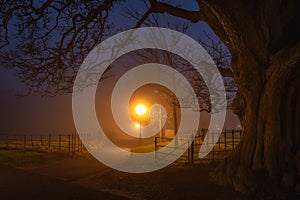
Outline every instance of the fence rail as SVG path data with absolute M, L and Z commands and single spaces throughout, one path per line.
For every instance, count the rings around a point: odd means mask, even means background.
M 241 130 L 226 130 L 219 133 L 213 132 L 207 144 L 208 145 L 215 143 L 216 135 L 221 134 L 213 148 L 204 158 L 200 159 L 198 157 L 199 151 L 201 146 L 204 145 L 204 140 L 206 133 L 205 131 L 198 132 L 195 136 L 190 139 L 177 139 L 174 146 L 167 145 L 175 138 L 155 137 L 155 160 L 163 160 L 171 156 L 177 157 L 178 153 L 176 150 L 187 149 L 183 155 L 176 162 L 188 162 L 192 164 L 199 162 L 221 160 L 230 153 L 234 151 L 240 141 L 241 135 L 242 134 Z M 73 154 L 76 152 L 81 152 L 85 150 L 83 143 L 77 134 L 41 135 L 8 135 L 0 134 L 0 148 L 5 149 L 16 149 L 40 151 L 55 152 L 63 152 Z M 163 147 L 168 150 L 161 152 L 163 151 L 157 151 Z
M 210 145 L 216 143 L 212 149 L 204 158 L 200 159 L 198 157 L 201 146 L 205 144 L 204 141 L 207 131 L 203 131 L 199 132 L 194 136 L 190 139 L 178 139 L 179 146 L 175 145 L 174 147 L 167 147 L 175 149 L 173 151 L 180 148 L 180 144 L 188 144 L 188 147 L 186 151 L 176 162 L 188 162 L 192 164 L 199 162 L 206 161 L 210 161 L 221 160 L 229 154 L 235 150 L 240 140 L 242 132 L 241 130 L 225 130 L 220 133 L 216 131 L 211 133 L 211 137 L 206 143 L 208 151 Z M 155 150 L 156 154 L 155 159 L 159 160 L 163 159 L 171 153 L 164 153 L 156 151 L 166 146 L 173 138 L 155 137 Z M 220 136 L 217 140 L 217 138 L 220 134 Z
M 77 134 L 66 134 L 52 135 L 53 134 L 46 135 L 8 135 L 0 134 L 0 148 L 5 149 L 11 149 L 34 150 L 38 151 L 59 152 L 64 152 L 72 154 L 76 152 L 82 152 L 84 149 L 83 143 Z
M 167 144 L 173 140 L 173 138 L 159 137 L 155 137 L 155 160 L 158 161 L 166 161 L 171 158 L 171 159 L 179 157 L 178 156 L 178 150 L 182 152 L 182 150 L 186 150 L 190 145 L 190 141 L 189 140 L 181 139 L 177 139 L 174 145 L 176 145 L 176 149 L 172 146 L 167 146 Z M 181 154 L 180 160 L 185 160 L 190 158 L 190 151 L 186 151 L 188 152 L 182 155 Z M 164 148 L 165 152 L 159 152 L 158 150 L 162 148 L 163 146 Z

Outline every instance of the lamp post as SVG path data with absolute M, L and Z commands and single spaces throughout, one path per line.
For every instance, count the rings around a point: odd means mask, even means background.
M 135 110 L 136 114 L 140 116 L 139 125 L 140 132 L 139 133 L 140 142 L 141 142 L 142 134 L 142 129 L 141 131 L 142 125 L 142 120 L 143 114 L 144 116 L 147 111 L 147 109 L 145 105 L 141 104 L 140 104 L 136 106 Z
M 161 124 L 162 118 L 162 114 L 161 105 L 159 108 L 158 114 L 159 128 L 159 137 L 162 138 L 162 122 Z M 161 95 L 157 89 L 156 90 L 155 88 L 154 93 L 160 96 L 161 98 Z M 155 102 L 158 104 L 160 103 Z
M 162 122 L 161 124 L 162 118 L 161 107 L 159 107 L 159 129 L 160 133 L 159 131 L 160 135 L 159 133 L 161 139 L 162 137 Z

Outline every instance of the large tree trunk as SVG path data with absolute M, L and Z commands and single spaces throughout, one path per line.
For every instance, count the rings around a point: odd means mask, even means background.
M 233 71 L 235 80 L 238 86 L 238 94 L 234 103 L 234 111 L 239 115 L 243 129 L 243 135 L 238 149 L 229 157 L 222 162 L 212 175 L 214 180 L 225 185 L 232 185 L 235 189 L 245 193 L 256 193 L 280 196 L 285 189 L 293 190 L 300 186 L 296 176 L 300 173 L 299 165 L 297 170 L 297 152 L 300 153 L 300 142 L 299 103 L 300 96 L 299 92 L 300 66 L 300 43 L 298 37 L 292 34 L 299 31 L 294 23 L 299 20 L 299 15 L 292 6 L 298 7 L 291 2 L 285 7 L 277 1 L 266 1 L 264 8 L 256 8 L 255 12 L 257 16 L 253 16 L 252 24 L 250 19 L 251 15 L 244 15 L 249 21 L 247 25 L 233 14 L 229 24 L 231 28 L 237 26 L 234 33 L 234 28 L 228 32 L 228 36 L 232 42 L 231 50 L 233 57 Z
M 241 142 L 237 150 L 229 157 L 222 162 L 212 175 L 213 179 L 225 185 L 232 185 L 238 190 L 245 193 L 252 193 L 260 190 L 269 194 L 279 195 L 280 190 L 277 188 L 295 188 L 300 187 L 297 177 L 300 172 L 299 163 L 300 159 L 299 155 L 300 151 L 300 115 L 300 94 L 299 90 L 300 80 L 300 43 L 294 46 L 283 49 L 276 54 L 270 57 L 269 65 L 255 77 L 238 79 L 239 93 L 234 104 L 235 111 L 239 114 L 243 128 L 243 134 Z M 251 75 L 255 61 L 252 56 L 245 56 L 241 62 L 245 68 L 248 68 L 247 76 Z
M 234 153 L 223 161 L 212 174 L 214 180 L 224 185 L 229 185 L 244 193 L 251 193 L 258 192 L 280 196 L 282 191 L 288 188 L 293 190 L 300 187 L 297 177 L 300 172 L 299 165 L 300 155 L 300 125 L 299 121 L 300 107 L 298 103 L 300 99 L 299 89 L 300 69 L 300 45 L 299 38 L 300 32 L 297 26 L 300 20 L 299 13 L 299 1 L 292 0 L 283 2 L 274 0 L 258 1 L 233 1 L 200 1 L 202 12 L 211 26 L 230 49 L 232 56 L 232 66 L 234 77 L 238 87 L 238 94 L 234 103 L 234 110 L 240 118 L 243 129 L 243 135 L 239 146 Z
M 150 12 L 166 13 L 195 22 L 205 20 L 229 49 L 232 56 L 232 69 L 235 81 L 238 87 L 238 94 L 234 103 L 234 110 L 240 118 L 243 129 L 243 135 L 236 151 L 222 162 L 212 175 L 213 179 L 221 184 L 234 186 L 234 188 L 245 193 L 263 192 L 276 195 L 287 188 L 293 190 L 300 185 L 299 179 L 300 169 L 300 122 L 300 104 L 299 84 L 300 74 L 300 30 L 299 26 L 300 18 L 300 0 L 292 0 L 197 0 L 201 11 L 189 11 L 152 0 L 151 10 L 145 14 L 146 18 Z

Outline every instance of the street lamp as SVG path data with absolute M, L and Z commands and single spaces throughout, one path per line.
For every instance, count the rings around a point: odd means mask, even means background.
M 161 107 L 160 105 L 158 114 L 159 128 L 159 137 L 162 138 L 162 122 L 161 124 L 162 118 L 162 114 Z M 159 94 L 159 92 L 156 88 L 154 91 L 155 94 Z
M 134 124 L 134 125 L 136 129 L 140 129 L 140 125 L 141 124 L 138 123 Z
M 136 106 L 135 110 L 136 114 L 140 116 L 141 117 L 144 115 L 145 115 L 145 114 L 147 111 L 147 109 L 145 105 L 141 104 L 140 104 Z M 142 124 L 142 118 L 140 118 L 139 124 L 140 134 L 140 142 L 141 140 L 142 134 L 141 130 L 142 126 L 141 122 Z M 137 124 L 136 127 L 138 127 Z

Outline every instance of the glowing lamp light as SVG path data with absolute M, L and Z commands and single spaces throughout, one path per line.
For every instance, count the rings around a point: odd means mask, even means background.
M 140 128 L 140 124 L 137 123 L 133 125 L 136 127 L 134 128 L 139 129 Z
M 136 106 L 135 111 L 138 115 L 144 115 L 146 113 L 147 109 L 143 104 L 140 104 Z

